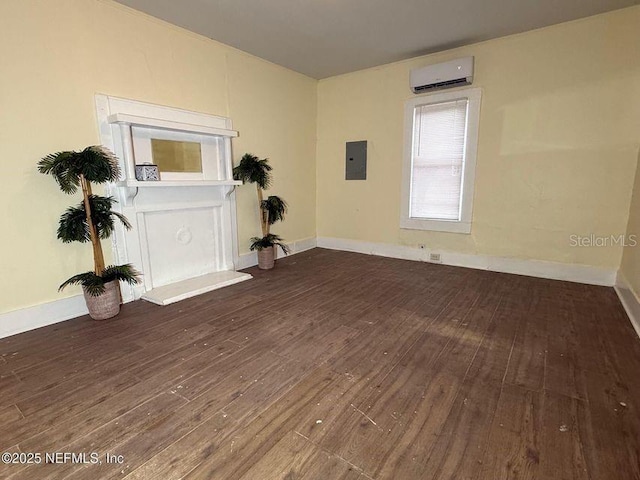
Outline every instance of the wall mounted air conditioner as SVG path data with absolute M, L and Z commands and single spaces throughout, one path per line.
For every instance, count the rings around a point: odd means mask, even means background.
M 474 60 L 473 56 L 462 58 L 417 69 L 412 70 L 410 75 L 411 89 L 415 94 L 431 91 L 467 85 L 471 85 L 473 80 Z

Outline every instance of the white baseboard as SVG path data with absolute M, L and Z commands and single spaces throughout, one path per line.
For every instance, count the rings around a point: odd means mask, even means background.
M 303 252 L 315 248 L 316 246 L 316 237 L 311 237 L 303 239 L 285 243 L 290 247 L 290 255 Z M 250 253 L 241 254 L 236 264 L 237 271 L 255 266 L 258 264 L 257 256 L 257 252 L 248 252 Z M 281 252 L 278 253 L 278 258 L 281 258 L 285 255 Z
M 417 261 L 428 261 L 430 253 L 440 253 L 442 264 L 479 269 L 606 286 L 616 285 L 616 290 L 636 330 L 640 336 L 640 303 L 623 276 L 619 274 L 616 282 L 616 271 L 590 266 L 565 264 L 553 262 L 467 254 L 445 251 L 436 251 L 405 246 L 326 237 L 311 237 L 288 243 L 292 255 L 318 247 Z M 6 313 L 0 314 L 0 338 L 6 337 L 87 314 L 87 310 L 82 294 L 63 299 Z M 239 270 L 257 265 L 257 252 L 250 252 L 239 256 L 235 267 Z
M 0 314 L 0 338 L 3 338 L 67 320 L 88 314 L 88 311 L 82 294 L 70 297 Z M 291 254 L 299 253 L 314 248 L 316 244 L 315 236 L 287 243 L 291 249 Z M 237 269 L 242 269 L 257 265 L 257 255 L 254 251 L 240 256 L 236 266 Z
M 318 237 L 317 242 L 318 247 L 417 261 L 429 261 L 430 253 L 440 253 L 442 264 L 507 273 L 517 274 L 552 279 L 607 286 L 614 286 L 616 277 L 616 271 L 608 269 L 584 265 L 576 265 L 545 261 L 467 254 L 441 250 L 420 249 L 413 247 L 399 245 L 376 243 L 328 237 Z
M 640 337 L 640 297 L 632 288 L 623 273 L 619 270 L 617 277 L 615 288 L 617 294 L 638 336 Z
M 3 338 L 52 324 L 56 323 L 87 314 L 88 312 L 83 295 L 77 295 L 75 296 L 66 298 L 34 306 L 0 314 L 0 338 Z

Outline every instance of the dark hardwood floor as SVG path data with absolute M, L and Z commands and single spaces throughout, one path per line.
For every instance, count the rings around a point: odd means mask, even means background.
M 474 270 L 317 249 L 281 260 L 269 273 L 251 269 L 254 280 L 165 307 L 139 302 L 125 305 L 118 318 L 100 323 L 81 318 L 0 340 L 0 452 L 41 452 L 43 465 L 0 465 L 0 478 L 23 479 L 276 479 L 566 479 L 617 480 L 640 479 L 640 343 L 612 289 Z M 102 464 L 43 463 L 46 452 L 99 453 Z M 124 463 L 106 463 L 105 454 L 123 455 Z

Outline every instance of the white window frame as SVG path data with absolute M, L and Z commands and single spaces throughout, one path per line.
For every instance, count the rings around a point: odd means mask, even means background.
M 404 145 L 403 171 L 402 182 L 402 201 L 400 227 L 406 229 L 426 230 L 467 234 L 471 233 L 476 164 L 481 100 L 481 88 L 472 88 L 424 95 L 409 99 L 405 104 Z M 467 129 L 464 165 L 462 176 L 461 205 L 461 211 L 460 220 L 429 219 L 410 217 L 410 203 L 413 154 L 414 111 L 416 107 L 453 101 L 468 99 Z

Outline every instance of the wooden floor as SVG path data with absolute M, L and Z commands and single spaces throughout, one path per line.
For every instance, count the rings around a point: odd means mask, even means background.
M 562 479 L 623 480 L 640 478 L 640 344 L 613 289 L 317 249 L 281 260 L 270 273 L 251 269 L 256 279 L 163 308 L 141 301 L 126 305 L 117 319 L 100 323 L 81 318 L 0 340 L 0 452 L 98 452 L 103 464 L 0 465 L 0 478 L 31 479 L 272 479 Z M 104 454 L 123 455 L 124 463 L 107 464 Z

